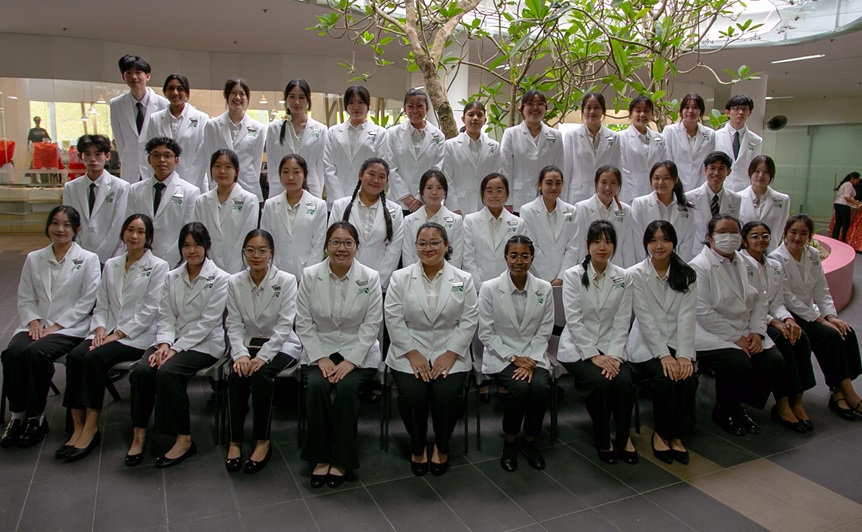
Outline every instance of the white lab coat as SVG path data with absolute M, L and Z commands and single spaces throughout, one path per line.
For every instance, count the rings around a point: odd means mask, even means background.
M 559 362 L 575 362 L 589 359 L 602 353 L 625 362 L 625 352 L 631 316 L 633 291 L 630 277 L 626 270 L 609 262 L 604 273 L 603 287 L 599 291 L 593 278 L 595 271 L 590 263 L 587 268 L 590 284 L 589 288 L 584 287 L 581 279 L 584 269 L 580 264 L 566 271 L 563 277 L 563 304 L 566 320 L 566 324 L 561 335 L 557 356 Z
M 297 298 L 296 331 L 304 347 L 303 362 L 315 363 L 320 359 L 339 352 L 348 361 L 359 367 L 377 369 L 381 360 L 381 354 L 378 337 L 383 319 L 383 305 L 381 288 L 378 273 L 355 260 L 348 274 L 346 296 L 343 305 L 343 314 L 341 320 L 337 322 L 333 319 L 332 312 L 333 297 L 330 293 L 330 268 L 329 259 L 308 267 L 303 271 Z
M 693 228 L 695 237 L 692 241 L 691 257 L 695 256 L 702 250 L 704 246 L 701 240 L 705 238 L 709 222 L 712 218 L 711 203 L 712 191 L 708 188 L 709 184 L 705 183 L 698 188 L 686 193 L 686 199 L 693 204 L 694 221 Z M 719 214 L 727 214 L 739 219 L 742 198 L 725 186 L 720 193 Z
M 150 174 L 151 169 L 147 161 L 146 153 L 142 147 L 136 124 L 137 102 L 129 92 L 127 92 L 110 100 L 111 127 L 121 164 L 121 172 L 120 177 L 131 184 L 146 178 Z M 147 88 L 147 101 L 143 126 L 141 130 L 142 135 L 146 130 L 146 120 L 154 113 L 169 107 L 168 100 L 156 94 L 151 88 Z
M 125 181 L 103 170 L 100 178 L 101 182 L 96 189 L 96 198 L 92 213 L 89 212 L 88 200 L 91 181 L 86 174 L 64 184 L 63 202 L 75 208 L 81 216 L 81 230 L 76 238 L 81 247 L 98 255 L 101 264 L 120 253 L 123 247 L 121 236 L 122 226 L 127 216 L 127 203 L 131 186 Z
M 631 125 L 619 134 L 618 138 L 620 143 L 623 180 L 619 197 L 621 201 L 630 203 L 636 198 L 650 193 L 651 189 L 650 178 L 650 170 L 656 162 L 667 160 L 666 145 L 661 134 L 648 128 L 646 134 L 649 138 L 649 144 L 644 144 L 639 133 L 635 127 Z
M 294 140 L 292 132 L 292 126 L 289 121 L 281 120 L 270 122 L 267 129 L 266 138 L 266 145 L 269 191 L 269 199 L 281 194 L 285 190 L 280 180 L 279 167 L 281 161 L 285 155 L 298 154 L 304 158 L 308 167 L 308 174 L 306 180 L 310 193 L 319 198 L 322 197 L 324 182 L 324 154 L 329 132 L 325 125 L 308 116 L 306 125 L 298 139 Z M 285 128 L 284 141 L 280 143 L 280 137 L 283 123 Z
M 595 173 L 600 166 L 611 165 L 622 170 L 622 159 L 618 134 L 603 125 L 598 133 L 598 143 L 595 151 L 586 124 L 581 124 L 577 128 L 566 133 L 564 137 L 565 153 L 565 165 L 562 169 L 564 178 L 567 183 L 567 189 L 564 196 L 568 202 L 574 204 L 587 199 L 594 193 Z
M 195 351 L 210 355 L 214 358 L 221 358 L 225 349 L 225 337 L 222 320 L 226 305 L 229 275 L 217 267 L 213 261 L 205 259 L 200 272 L 194 283 L 189 287 L 186 263 L 167 273 L 165 280 L 165 286 L 159 306 L 159 317 L 155 345 L 166 343 L 177 352 Z
M 757 266 L 756 270 L 757 274 L 754 279 L 761 292 L 761 300 L 767 315 L 766 319 L 767 325 L 774 319 L 781 321 L 792 316 L 785 306 L 784 299 L 785 287 L 784 287 L 786 275 L 781 264 L 776 258 L 765 257 L 765 261 L 762 265 L 750 255 L 746 249 L 739 252 Z
M 715 150 L 715 131 L 698 122 L 696 135 L 692 141 L 682 121 L 664 128 L 662 133 L 666 146 L 667 158 L 675 162 L 677 166 L 680 178 L 686 191 L 692 190 L 704 184 L 706 180 L 704 172 L 704 161 L 709 154 Z
M 470 274 L 443 261 L 436 309 L 429 309 L 426 294 L 426 284 L 421 263 L 417 263 L 394 272 L 384 305 L 384 315 L 391 342 L 385 362 L 393 370 L 405 373 L 414 373 L 405 354 L 415 349 L 433 365 L 438 357 L 450 350 L 458 355 L 450 373 L 468 372 L 472 367 L 470 346 L 478 321 L 477 295 Z
M 147 122 L 144 129 L 145 133 L 141 138 L 141 149 L 145 152 L 144 147 L 147 141 L 156 137 L 165 137 L 174 139 L 179 145 L 182 151 L 179 157 L 179 163 L 175 170 L 183 179 L 199 188 L 202 192 L 206 192 L 208 184 L 204 178 L 208 168 L 210 153 L 206 158 L 207 168 L 197 166 L 199 159 L 198 153 L 202 145 L 205 126 L 209 119 L 208 115 L 196 109 L 187 102 L 181 113 L 182 118 L 175 136 L 172 132 L 171 127 L 172 116 L 169 107 L 157 112 L 147 118 Z
M 697 282 L 691 284 L 684 293 L 673 290 L 667 282 L 660 279 L 649 258 L 628 269 L 633 288 L 633 307 L 635 319 L 630 332 L 627 347 L 628 361 L 640 363 L 671 354 L 669 348 L 675 349 L 677 358 L 695 359 L 695 328 L 697 305 Z
M 484 353 L 482 363 L 482 373 L 488 375 L 499 373 L 509 365 L 508 358 L 513 355 L 532 358 L 540 368 L 549 369 L 548 342 L 553 331 L 554 321 L 554 309 L 553 290 L 549 282 L 528 274 L 525 290 L 527 295 L 524 317 L 519 324 L 512 293 L 515 288 L 507 271 L 497 277 L 484 283 L 479 293 L 479 321 L 478 336 L 484 347 Z
M 592 222 L 599 220 L 611 221 L 616 233 L 617 245 L 612 259 L 613 263 L 624 268 L 637 264 L 638 248 L 641 248 L 643 231 L 639 235 L 634 232 L 635 221 L 632 209 L 628 204 L 620 202 L 621 210 L 615 201 L 607 209 L 595 193 L 591 198 L 582 201 L 575 205 L 575 233 L 572 238 L 574 253 L 569 267 L 582 262 L 586 256 L 588 249 L 586 242 L 589 227 Z
M 129 347 L 144 350 L 155 343 L 157 328 L 158 310 L 165 284 L 165 278 L 170 268 L 166 262 L 147 250 L 141 258 L 130 266 L 127 274 L 125 266 L 127 256 L 125 253 L 111 259 L 105 264 L 90 325 L 90 334 L 88 338 L 92 339 L 98 327 L 103 327 L 108 334 L 120 329 L 125 337 L 116 341 Z M 127 285 L 125 280 L 126 276 L 130 277 Z
M 273 262 L 278 268 L 292 274 L 299 280 L 305 267 L 318 263 L 324 259 L 325 236 L 327 228 L 326 202 L 307 191 L 303 191 L 302 197 L 296 207 L 297 211 L 293 223 L 290 222 L 288 214 L 289 204 L 284 192 L 267 200 L 261 217 L 260 228 L 268 231 L 272 235 L 276 245 Z
M 519 212 L 522 206 L 536 198 L 538 194 L 537 184 L 540 171 L 546 166 L 553 165 L 561 169 L 566 165 L 562 132 L 543 123 L 537 138 L 534 140 L 525 121 L 520 124 L 506 129 L 501 142 L 503 174 L 509 179 L 510 193 L 507 203 L 513 205 L 513 212 Z
M 260 349 L 256 356 L 268 364 L 280 351 L 298 360 L 303 347 L 293 329 L 296 314 L 297 282 L 295 276 L 271 266 L 260 286 L 263 290 L 260 300 L 260 310 L 256 313 L 252 291 L 256 286 L 247 269 L 230 276 L 227 289 L 227 315 L 225 321 L 227 336 L 231 346 L 231 358 L 235 361 L 244 356 L 249 356 L 248 348 L 253 338 L 266 338 L 270 339 Z
M 734 160 L 732 144 L 734 129 L 728 124 L 716 131 L 715 150 L 725 152 L 733 161 L 731 171 L 726 180 L 725 186 L 731 190 L 738 192 L 751 184 L 748 174 L 748 168 L 752 159 L 761 154 L 762 146 L 762 138 L 750 130 L 746 125 L 740 133 L 740 145 L 738 157 Z
M 30 321 L 40 320 L 44 329 L 57 323 L 64 328 L 55 333 L 63 336 L 83 338 L 89 332 L 90 314 L 94 306 L 101 275 L 98 256 L 73 242 L 65 257 L 56 281 L 52 281 L 50 262 L 55 262 L 52 244 L 27 254 L 19 282 L 18 291 L 18 314 L 21 321 L 19 328 L 15 330 L 15 334 L 28 331 Z
M 480 186 L 484 177 L 492 173 L 503 173 L 502 161 L 500 144 L 483 133 L 480 138 L 482 143 L 478 158 L 474 159 L 470 146 L 471 138 L 463 131 L 456 137 L 446 140 L 444 144 L 444 155 L 443 172 L 448 181 L 449 187 L 446 203 L 450 209 L 460 211 L 463 216 L 479 211 L 483 207 Z
M 380 275 L 380 283 L 384 291 L 387 289 L 390 277 L 397 267 L 401 256 L 404 234 L 404 221 L 402 209 L 399 205 L 387 199 L 385 205 L 381 205 L 378 198 L 377 214 L 369 233 L 365 231 L 361 222 L 358 205 L 361 201 L 357 196 L 356 203 L 353 207 L 348 221 L 357 229 L 360 237 L 359 246 L 355 257 L 360 263 L 377 271 Z M 333 205 L 329 220 L 330 225 L 342 219 L 347 206 L 351 200 L 350 196 L 335 201 Z M 390 241 L 386 242 L 386 232 L 385 215 L 390 216 L 392 223 L 392 237 Z
M 408 194 L 420 198 L 419 184 L 422 174 L 431 169 L 443 171 L 445 136 L 439 128 L 426 121 L 424 137 L 420 146 L 418 156 L 415 151 L 412 137 L 413 127 L 408 120 L 388 129 L 385 138 L 385 153 L 384 158 L 390 165 L 389 184 L 389 197 L 398 202 Z
M 807 321 L 813 321 L 820 317 L 837 316 L 837 312 L 828 286 L 818 250 L 812 247 L 808 247 L 802 257 L 801 261 L 797 262 L 783 243 L 768 256 L 782 264 L 785 275 L 784 281 L 784 300 L 787 310 L 799 316 Z M 803 271 L 808 271 L 803 281 Z
M 562 279 L 563 272 L 576 264 L 577 245 L 573 239 L 577 232 L 577 227 L 575 221 L 575 207 L 559 199 L 556 200 L 556 205 L 553 215 L 556 221 L 553 229 L 550 223 L 549 215 L 541 196 L 523 206 L 520 214 L 524 227 L 524 233 L 533 240 L 535 248 L 535 254 L 531 270 L 538 278 L 549 282 L 555 279 Z
M 348 130 L 350 126 L 349 121 L 331 127 L 324 153 L 324 178 L 327 194 L 327 204 L 331 210 L 334 201 L 341 198 L 351 196 L 356 186 L 362 164 L 369 158 L 381 158 L 385 156 L 385 144 L 386 130 L 382 127 L 376 125 L 369 121 L 365 122 L 357 140 L 355 152 L 351 152 Z
M 219 149 L 230 149 L 237 154 L 240 165 L 238 172 L 238 182 L 243 188 L 256 196 L 259 203 L 264 201 L 260 184 L 261 167 L 265 143 L 266 127 L 256 120 L 245 114 L 241 122 L 241 126 L 235 142 L 232 140 L 230 128 L 231 122 L 227 111 L 221 115 L 208 121 L 205 126 L 202 144 L 198 154 L 195 173 L 205 173 L 208 177 L 210 170 L 209 164 L 212 154 Z M 210 176 L 209 181 L 205 180 L 207 184 L 207 189 L 215 188 Z
M 464 220 L 464 240 L 463 269 L 473 275 L 474 284 L 477 290 L 481 287 L 482 283 L 495 277 L 507 270 L 504 254 L 506 242 L 513 236 L 525 233 L 525 226 L 523 220 L 513 215 L 504 208 L 500 215 L 502 222 L 495 240 L 491 224 L 494 217 L 486 207 L 478 212 L 466 216 Z
M 768 186 L 766 192 L 763 196 L 759 207 L 755 207 L 754 202 L 756 197 L 750 185 L 739 193 L 741 200 L 739 212 L 739 219 L 742 224 L 753 221 L 761 221 L 769 227 L 771 237 L 767 252 L 770 253 L 778 247 L 789 215 L 790 205 L 790 197 L 786 194 L 781 193 Z
M 694 213 L 692 208 L 682 208 L 676 201 L 675 195 L 674 200 L 667 208 L 669 213 L 668 217 L 677 234 L 677 245 L 674 251 L 686 262 L 690 261 L 693 256 L 692 251 L 697 242 L 705 235 L 696 235 L 694 231 Z M 631 205 L 634 222 L 632 229 L 634 241 L 641 243 L 646 228 L 652 221 L 663 219 L 657 195 L 654 191 L 646 195 L 634 199 Z M 633 246 L 638 261 L 645 259 L 645 253 L 642 246 Z
M 709 248 L 705 249 L 689 263 L 697 272 L 697 315 L 695 335 L 695 350 L 700 351 L 722 349 L 740 349 L 734 342 L 751 333 L 762 335 L 764 349 L 773 346 L 766 333 L 766 311 L 759 288 L 759 282 L 755 281 L 757 267 L 752 260 L 735 251 L 734 262 L 743 286 L 742 292 L 721 263 L 720 256 Z
M 163 190 L 157 214 L 153 214 L 153 200 L 155 192 L 154 187 L 156 180 L 151 173 L 149 178 L 132 185 L 129 196 L 127 215 L 138 213 L 146 214 L 152 219 L 155 231 L 152 251 L 158 257 L 163 259 L 171 266 L 178 264 L 180 260 L 180 253 L 178 247 L 178 239 L 181 228 L 194 220 L 194 205 L 200 193 L 198 188 L 182 179 L 174 172 L 162 182 L 168 186 Z
M 404 236 L 402 240 L 402 266 L 406 267 L 418 261 L 418 256 L 415 245 L 419 228 L 427 222 L 439 223 L 446 230 L 450 245 L 452 249 L 452 254 L 448 262 L 457 268 L 461 268 L 464 248 L 463 217 L 454 213 L 445 206 L 441 206 L 440 210 L 432 218 L 428 220 L 424 205 L 415 212 L 407 216 L 404 220 Z
M 238 273 L 245 269 L 242 252 L 242 243 L 249 231 L 258 228 L 258 214 L 259 210 L 257 198 L 236 183 L 224 204 L 220 206 L 216 187 L 195 199 L 194 220 L 203 224 L 208 230 L 212 243 L 208 255 L 219 268 L 230 274 Z M 220 209 L 229 209 L 223 221 L 221 221 Z

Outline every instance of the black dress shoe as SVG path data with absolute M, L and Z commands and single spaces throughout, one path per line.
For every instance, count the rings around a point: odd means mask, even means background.
M 376 404 L 381 402 L 382 398 L 382 391 L 378 390 L 370 391 L 365 395 L 364 399 L 367 404 Z
M 2 439 L 0 439 L 0 447 L 5 448 L 9 448 L 17 446 L 20 437 L 24 429 L 24 425 L 21 419 L 12 419 L 3 432 Z
M 97 432 L 94 436 L 89 444 L 84 448 L 73 447 L 65 457 L 65 461 L 70 462 L 75 462 L 82 459 L 91 454 L 94 449 L 99 446 L 101 439 L 101 433 Z
M 684 465 L 688 464 L 690 460 L 689 451 L 682 451 L 671 449 L 672 456 L 674 460 Z
M 806 433 L 807 429 L 805 425 L 800 421 L 793 422 L 786 420 L 780 416 L 776 405 L 773 406 L 770 412 L 771 419 L 779 424 L 784 427 L 795 432 L 800 433 Z
M 500 463 L 502 469 L 507 472 L 515 472 L 518 466 L 517 461 L 517 447 L 515 443 L 504 443 L 503 451 Z
M 328 487 L 334 489 L 340 487 L 344 483 L 346 475 L 334 475 L 330 473 L 327 476 L 327 481 L 326 483 Z
M 525 458 L 530 466 L 537 470 L 541 470 L 545 469 L 545 462 L 543 457 L 535 446 L 533 442 L 525 442 L 521 448 L 521 453 Z
M 141 452 L 136 454 L 128 454 L 125 456 L 124 463 L 127 467 L 134 467 L 139 465 L 142 463 L 145 449 L 146 447 L 144 446 Z
M 632 451 L 627 451 L 623 449 L 617 452 L 619 459 L 628 464 L 632 465 L 637 464 L 639 460 L 639 456 L 636 450 Z
M 241 456 L 234 458 L 225 458 L 225 467 L 227 471 L 232 473 L 240 471 L 242 468 L 242 457 Z
M 608 464 L 612 465 L 617 463 L 617 457 L 616 453 L 614 449 L 606 450 L 597 449 L 598 456 L 600 460 Z
M 311 484 L 310 484 L 313 489 L 318 489 L 322 487 L 327 484 L 328 474 L 319 475 L 313 474 L 311 476 Z
M 27 419 L 24 429 L 18 440 L 17 446 L 20 448 L 26 448 L 31 447 L 43 441 L 48 431 L 47 419 L 43 419 L 41 423 L 36 419 Z
M 830 396 L 828 404 L 829 409 L 835 413 L 840 417 L 848 421 L 855 421 L 856 417 L 855 412 L 849 409 L 842 408 L 838 406 L 837 402 L 834 398 Z
M 715 407 L 712 413 L 712 420 L 724 430 L 729 433 L 736 436 L 744 436 L 746 432 L 740 423 L 731 415 L 719 407 Z
M 745 409 L 741 407 L 736 417 L 737 417 L 738 422 L 748 434 L 760 434 L 760 427 L 753 420 L 749 415 Z
M 809 419 L 799 419 L 799 422 L 802 423 L 805 427 L 807 431 L 813 431 L 814 427 L 813 422 Z
M 430 473 L 435 476 L 442 476 L 447 472 L 448 468 L 448 460 L 442 463 L 438 463 L 430 462 Z
M 264 458 L 260 461 L 255 461 L 250 458 L 246 461 L 245 465 L 244 474 L 253 474 L 257 473 L 266 467 L 272 456 L 272 447 L 270 446 Z
M 411 469 L 412 473 L 416 476 L 423 476 L 428 473 L 429 469 L 429 463 L 427 460 L 424 463 L 416 462 L 411 459 L 410 461 Z
M 73 445 L 65 445 L 64 445 L 57 449 L 54 454 L 55 459 L 61 460 L 65 459 L 65 458 L 74 447 Z
M 196 443 L 192 442 L 188 450 L 178 457 L 174 458 L 168 458 L 164 455 L 158 457 L 155 462 L 155 468 L 166 468 L 174 466 L 184 461 L 197 453 Z
M 670 465 L 673 461 L 673 457 L 671 449 L 663 450 L 657 450 L 655 446 L 655 433 L 654 431 L 651 441 L 652 447 L 652 451 L 655 457 L 661 461 Z

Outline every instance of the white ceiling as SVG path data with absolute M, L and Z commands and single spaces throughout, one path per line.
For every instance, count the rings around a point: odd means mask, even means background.
M 138 1 L 98 0 L 4 0 L 3 15 L 0 19 L 0 32 L 64 36 L 166 48 L 216 52 L 301 54 L 315 56 L 345 57 L 350 53 L 347 41 L 321 37 L 306 28 L 316 23 L 315 15 L 325 12 L 323 8 L 290 0 L 215 0 L 195 1 L 159 0 Z M 768 96 L 793 96 L 798 99 L 857 96 L 862 92 L 862 31 L 855 31 L 832 38 L 806 44 L 725 50 L 705 60 L 716 70 L 723 73 L 725 67 L 734 70 L 741 64 L 747 64 L 755 71 L 765 71 L 768 77 Z M 826 58 L 772 66 L 769 61 L 824 52 Z M 714 85 L 708 76 L 701 73 L 687 77 L 684 81 Z M 282 87 L 259 87 L 268 90 L 278 90 Z

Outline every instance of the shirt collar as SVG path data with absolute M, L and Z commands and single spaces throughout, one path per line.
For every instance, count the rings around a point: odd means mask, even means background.
M 348 131 L 354 131 L 359 132 L 364 131 L 368 123 L 367 121 L 362 123 L 357 126 L 353 126 L 350 122 L 347 122 L 348 127 Z
M 663 283 L 667 282 L 669 277 L 670 270 L 670 266 L 664 276 L 660 276 L 652 263 L 650 259 L 649 264 L 651 269 L 653 273 L 653 277 Z

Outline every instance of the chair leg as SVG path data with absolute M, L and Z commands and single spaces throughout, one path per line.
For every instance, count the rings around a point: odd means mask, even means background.
M 120 401 L 122 398 L 115 386 L 113 381 L 108 380 L 106 383 L 106 388 L 108 392 L 114 401 Z
M 60 395 L 60 392 L 58 388 L 54 383 L 53 381 L 50 381 L 50 387 L 53 392 L 55 396 L 58 395 Z

